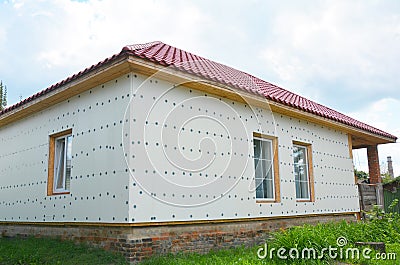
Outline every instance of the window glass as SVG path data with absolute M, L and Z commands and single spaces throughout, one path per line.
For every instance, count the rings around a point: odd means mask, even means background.
M 272 153 L 272 141 L 267 139 L 253 138 L 254 150 L 254 154 L 255 176 L 256 194 L 256 198 L 261 199 L 274 199 L 274 178 Z
M 60 137 L 55 140 L 55 146 L 54 169 L 54 192 L 64 191 L 69 191 L 69 186 L 71 174 L 71 166 L 72 154 L 71 150 L 72 140 L 72 135 Z
M 304 146 L 294 145 L 293 148 L 294 171 L 296 190 L 296 198 L 299 199 L 310 199 L 309 182 L 308 162 L 307 153 L 307 147 Z

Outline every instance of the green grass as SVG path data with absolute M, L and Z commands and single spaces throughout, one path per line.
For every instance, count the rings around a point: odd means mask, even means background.
M 141 265 L 183 265 L 189 264 L 204 265 L 239 264 L 243 265 L 258 264 L 276 264 L 266 260 L 261 260 L 257 258 L 256 251 L 257 251 L 255 247 L 251 248 L 240 247 L 238 248 L 230 249 L 226 250 L 214 251 L 204 255 L 196 254 L 180 254 L 174 255 L 170 254 L 166 256 L 158 257 L 153 257 L 144 261 L 139 264 Z
M 325 264 L 339 264 L 334 260 L 302 260 L 292 261 L 294 260 L 261 259 L 257 258 L 257 251 L 258 247 L 248 248 L 240 247 L 235 249 L 216 251 L 205 255 L 193 254 L 184 254 L 170 255 L 159 257 L 153 257 L 142 262 L 140 265 L 187 265 L 185 264 L 216 265 L 222 264 L 231 265 L 247 265 L 270 264 L 274 265 L 295 264 L 301 264 L 305 265 L 312 264 L 316 264 L 320 265 Z M 371 259 L 371 260 L 364 259 L 356 260 L 342 260 L 343 264 L 360 264 L 383 265 L 396 265 L 400 264 L 399 257 L 395 260 L 388 260 L 384 261 Z M 400 244 L 386 244 L 386 252 L 400 253 Z M 375 252 L 370 254 L 372 258 Z
M 100 249 L 91 247 L 85 244 L 76 244 L 70 241 L 61 241 L 56 239 L 27 237 L 29 238 L 0 238 L 0 264 L 3 265 L 15 264 L 38 265 L 47 265 L 60 264 L 64 265 L 81 264 L 93 265 L 108 264 L 127 264 L 123 256 Z

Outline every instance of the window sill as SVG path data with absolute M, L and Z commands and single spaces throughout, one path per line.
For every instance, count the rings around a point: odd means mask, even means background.
M 70 194 L 70 191 L 59 191 L 57 192 L 53 192 L 50 194 L 48 194 L 48 196 L 59 195 L 63 195 Z
M 258 199 L 257 198 L 256 203 L 279 203 L 279 201 L 272 199 Z
M 296 199 L 296 202 L 313 202 L 313 200 L 309 199 Z

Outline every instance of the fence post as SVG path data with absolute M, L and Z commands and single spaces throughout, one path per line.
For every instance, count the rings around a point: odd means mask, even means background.
M 377 204 L 380 208 L 384 209 L 384 202 L 383 185 L 381 183 L 377 183 L 375 187 L 376 195 Z
M 365 220 L 365 214 L 364 212 L 365 208 L 363 192 L 362 185 L 363 184 L 359 183 L 356 185 L 358 186 L 359 196 L 360 212 L 362 219 Z

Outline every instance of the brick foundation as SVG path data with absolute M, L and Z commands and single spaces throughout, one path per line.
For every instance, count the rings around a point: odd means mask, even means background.
M 314 223 L 344 220 L 352 221 L 356 219 L 354 214 L 346 214 L 342 215 L 324 215 L 260 220 L 219 223 L 185 224 L 173 225 L 141 226 L 117 226 L 94 224 L 71 224 L 67 225 L 53 224 L 24 224 L 0 223 L 0 236 L 7 237 L 21 236 L 54 237 L 81 242 L 87 242 L 92 245 L 123 253 L 128 261 L 135 263 L 147 257 L 168 253 L 189 252 L 206 253 L 211 250 L 234 247 L 243 245 L 250 246 L 264 243 L 272 231 L 306 223 Z

